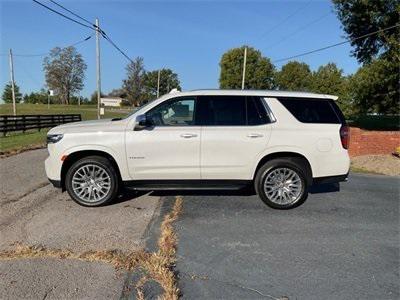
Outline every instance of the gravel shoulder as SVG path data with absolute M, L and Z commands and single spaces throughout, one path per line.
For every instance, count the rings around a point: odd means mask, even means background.
M 363 172 L 369 172 L 387 175 L 394 176 L 400 176 L 400 158 L 396 157 L 392 155 L 365 155 L 363 156 L 359 156 L 351 158 L 351 166 L 354 171 Z
M 44 161 L 47 155 L 47 149 L 26 152 L 0 160 L 0 251 L 13 249 L 13 243 L 31 246 L 38 245 L 53 249 L 67 249 L 78 253 L 86 251 L 107 250 L 134 251 L 144 247 L 142 236 L 159 205 L 159 197 L 133 193 L 124 194 L 115 204 L 99 208 L 88 208 L 80 206 L 71 200 L 68 194 L 52 187 L 47 181 L 44 171 Z M 113 266 L 102 263 L 46 258 L 44 259 L 24 259 L 0 261 L 0 299 L 42 299 L 45 294 L 47 298 L 81 299 L 86 298 L 108 299 L 120 297 L 126 274 L 117 274 Z

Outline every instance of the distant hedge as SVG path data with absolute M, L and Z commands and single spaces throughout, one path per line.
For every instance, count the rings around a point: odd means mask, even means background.
M 347 121 L 350 126 L 357 127 L 368 130 L 396 130 L 394 131 L 400 130 L 400 115 L 360 115 L 358 116 L 353 116 Z

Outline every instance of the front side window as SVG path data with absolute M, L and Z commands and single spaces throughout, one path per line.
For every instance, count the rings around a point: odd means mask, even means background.
M 187 126 L 194 125 L 194 120 L 195 98 L 179 98 L 166 101 L 157 106 L 146 113 L 146 118 L 151 121 L 154 126 Z

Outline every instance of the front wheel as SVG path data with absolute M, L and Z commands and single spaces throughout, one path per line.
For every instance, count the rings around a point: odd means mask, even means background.
M 263 165 L 258 171 L 255 180 L 255 188 L 262 201 L 269 206 L 276 209 L 289 209 L 301 205 L 306 200 L 308 193 L 306 179 L 300 163 L 296 162 L 295 160 L 281 159 L 274 159 Z
M 97 156 L 89 156 L 81 159 L 74 163 L 67 172 L 65 180 L 66 190 L 74 201 L 81 205 L 94 207 L 107 204 L 114 200 L 118 194 L 119 184 L 118 176 L 113 166 L 109 160 L 103 157 Z

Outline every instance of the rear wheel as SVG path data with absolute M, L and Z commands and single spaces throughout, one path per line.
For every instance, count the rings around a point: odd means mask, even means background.
M 264 164 L 258 171 L 255 180 L 255 188 L 262 201 L 270 207 L 278 209 L 289 209 L 301 205 L 306 199 L 308 195 L 306 176 L 302 168 L 302 164 L 295 159 L 274 159 Z
M 85 206 L 89 206 L 93 207 L 107 204 L 113 201 L 118 194 L 119 184 L 118 176 L 113 166 L 109 160 L 103 157 L 97 156 L 91 156 L 80 159 L 71 166 L 66 175 L 65 181 L 66 189 L 73 200 L 79 204 Z

